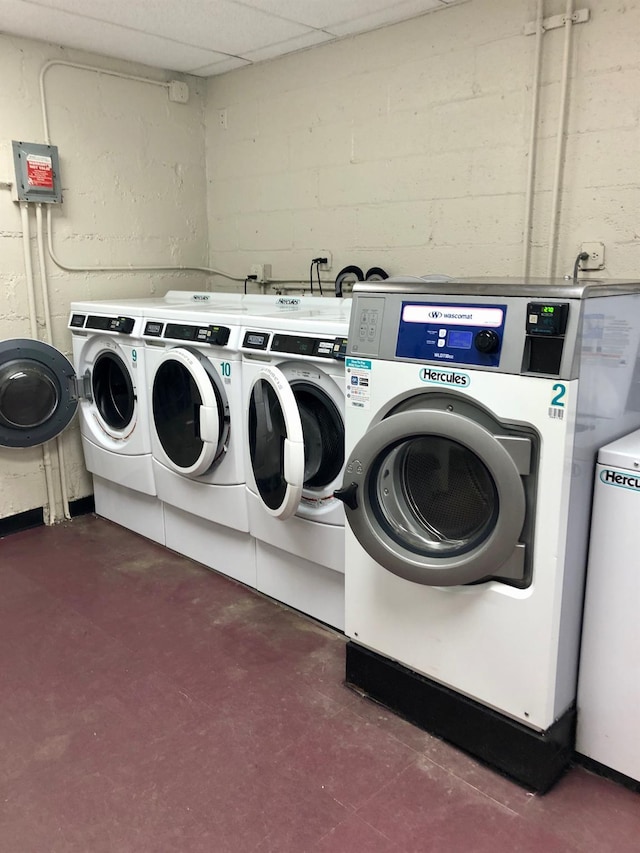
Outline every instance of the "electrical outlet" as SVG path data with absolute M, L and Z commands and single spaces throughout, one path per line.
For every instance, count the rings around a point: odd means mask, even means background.
M 327 263 L 318 265 L 321 271 L 330 271 L 332 268 L 333 259 L 332 252 L 328 250 L 321 250 L 317 253 L 316 257 L 321 257 L 327 259 Z
M 587 253 L 589 257 L 585 260 L 580 261 L 580 269 L 585 270 L 594 270 L 603 269 L 605 265 L 605 246 L 603 242 L 586 242 L 581 244 L 581 252 Z
M 227 129 L 228 125 L 227 114 L 227 109 L 220 109 L 217 113 L 218 126 L 222 129 Z
M 250 275 L 255 276 L 258 283 L 263 283 L 268 282 L 271 278 L 271 264 L 252 264 L 250 270 Z

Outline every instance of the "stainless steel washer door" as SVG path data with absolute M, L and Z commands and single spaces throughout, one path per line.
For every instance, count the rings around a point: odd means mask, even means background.
M 520 541 L 526 514 L 526 496 L 521 476 L 529 472 L 530 438 L 495 433 L 469 417 L 452 412 L 414 409 L 391 415 L 371 428 L 355 447 L 346 465 L 343 493 L 348 521 L 361 546 L 385 569 L 408 580 L 426 585 L 447 586 L 478 582 L 499 575 L 518 581 L 523 576 L 524 546 Z
M 27 339 L 14 339 L 0 343 L 0 446 L 22 448 L 37 446 L 55 437 L 65 429 L 75 414 L 78 404 L 73 385 L 75 374 L 74 368 L 65 356 L 53 347 L 43 342 Z

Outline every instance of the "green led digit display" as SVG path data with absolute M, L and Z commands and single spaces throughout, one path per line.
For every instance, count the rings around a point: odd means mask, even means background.
M 553 306 L 543 306 L 542 309 L 542 313 L 546 313 L 550 314 L 555 312 L 555 307 Z

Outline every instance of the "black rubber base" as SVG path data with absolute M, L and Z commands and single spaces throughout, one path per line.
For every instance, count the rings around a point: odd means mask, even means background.
M 0 537 L 32 528 L 40 526 L 44 524 L 44 516 L 42 508 L 38 508 L 0 519 Z
M 597 761 L 576 752 L 573 763 L 582 767 L 596 774 L 614 781 L 635 792 L 640 793 L 640 780 L 636 780 Z
M 0 519 L 0 538 L 10 534 L 44 525 L 44 511 L 42 507 Z M 69 506 L 70 514 L 72 518 L 82 515 L 95 512 L 95 504 L 93 495 L 88 496 L 70 502 Z
M 78 516 L 95 512 L 95 503 L 93 494 L 82 498 L 69 502 L 70 513 L 72 518 Z
M 418 726 L 449 741 L 530 790 L 542 793 L 548 790 L 567 768 L 572 758 L 575 739 L 575 708 L 571 708 L 545 732 L 537 732 L 485 706 L 350 641 L 346 648 L 346 682 Z

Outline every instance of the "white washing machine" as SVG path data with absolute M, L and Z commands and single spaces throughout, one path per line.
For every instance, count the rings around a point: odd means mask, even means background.
M 146 313 L 143 336 L 147 347 L 147 384 L 151 410 L 150 423 L 154 478 L 158 494 L 164 505 L 165 542 L 168 547 L 250 586 L 256 586 L 255 544 L 249 530 L 244 461 L 244 416 L 239 345 L 241 324 L 274 313 L 308 310 L 319 300 L 306 298 L 195 292 L 168 292 L 169 303 Z
M 242 329 L 244 411 L 246 415 L 245 458 L 250 532 L 256 539 L 257 588 L 262 592 L 342 631 L 344 624 L 344 509 L 332 494 L 341 481 L 344 462 L 344 358 L 351 300 L 316 300 L 311 310 L 304 307 L 287 316 L 271 316 Z
M 602 448 L 599 453 L 596 470 L 578 686 L 577 751 L 590 760 L 589 767 L 621 779 L 626 785 L 640 791 L 640 739 L 638 735 L 638 708 L 640 704 L 640 575 L 638 569 L 638 523 L 640 519 L 640 432 L 636 431 Z
M 71 331 L 74 367 L 79 377 L 88 377 L 87 395 L 79 399 L 81 438 L 86 467 L 93 477 L 95 507 L 98 514 L 157 542 L 164 543 L 164 524 L 162 507 L 156 496 L 151 457 L 149 419 L 145 375 L 145 349 L 142 337 L 142 312 L 149 299 L 118 301 L 72 302 L 68 326 Z
M 355 286 L 347 359 L 346 470 L 340 496 L 347 510 L 346 585 L 347 681 L 429 730 L 447 738 L 531 788 L 544 791 L 565 768 L 573 749 L 577 668 L 593 468 L 596 450 L 604 441 L 640 425 L 640 413 L 630 394 L 640 335 L 640 283 L 486 280 L 437 283 L 419 279 L 391 279 Z M 612 397 L 620 404 L 612 417 Z
M 73 366 L 58 349 L 41 342 L 28 339 L 4 342 L 2 346 L 2 398 L 5 411 L 0 417 L 4 435 L 1 440 L 9 446 L 34 446 L 55 437 L 66 427 L 79 407 L 82 444 L 87 468 L 94 478 L 96 512 L 158 542 L 164 539 L 162 510 L 156 498 L 151 466 L 150 443 L 144 381 L 144 348 L 141 337 L 142 316 L 141 305 L 133 301 L 128 305 L 112 302 L 78 302 L 72 304 L 69 325 L 72 334 Z
M 169 320 L 159 312 L 145 319 L 144 335 L 147 346 L 147 391 L 150 403 L 150 418 L 152 463 L 158 496 L 164 503 L 165 543 L 168 547 L 248 585 L 255 586 L 255 550 L 249 532 L 244 480 L 240 422 L 242 401 L 239 344 L 239 326 L 224 325 L 193 309 L 171 313 Z

